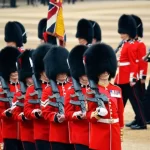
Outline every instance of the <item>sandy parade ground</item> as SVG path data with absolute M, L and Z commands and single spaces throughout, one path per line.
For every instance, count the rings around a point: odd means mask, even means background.
M 114 48 L 116 48 L 120 41 L 120 37 L 117 31 L 117 26 L 118 20 L 120 15 L 124 13 L 131 14 L 135 14 L 139 15 L 142 19 L 144 24 L 144 40 L 148 49 L 150 46 L 150 1 L 142 1 L 124 1 L 126 2 L 117 1 L 85 2 L 79 2 L 74 5 L 65 3 L 64 6 L 64 15 L 67 37 L 67 46 L 68 50 L 69 50 L 78 43 L 75 37 L 77 21 L 81 18 L 86 18 L 91 19 L 96 21 L 100 24 L 102 31 L 102 41 L 108 43 Z M 14 9 L 6 8 L 0 8 L 0 48 L 3 48 L 5 46 L 4 37 L 4 27 L 6 22 L 10 20 L 14 20 L 22 22 L 25 26 L 28 33 L 28 42 L 25 46 L 25 48 L 36 48 L 39 43 L 39 40 L 37 36 L 37 26 L 40 19 L 47 16 L 48 7 L 40 5 L 34 7 L 32 6 L 27 6 L 26 4 L 20 3 L 18 8 Z M 123 150 L 150 150 L 150 124 L 147 130 L 143 130 L 137 131 L 125 127 L 124 134 Z M 130 103 L 128 103 L 125 109 L 125 123 L 126 123 L 132 120 L 134 116 Z M 149 74 L 150 76 L 150 69 Z

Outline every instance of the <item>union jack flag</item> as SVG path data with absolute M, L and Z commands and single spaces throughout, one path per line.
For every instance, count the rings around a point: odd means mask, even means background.
M 47 33 L 51 35 L 56 37 L 59 41 L 59 45 L 63 46 L 65 41 L 65 28 L 63 14 L 62 1 L 64 0 L 49 0 L 49 6 L 47 20 L 47 27 L 46 29 Z

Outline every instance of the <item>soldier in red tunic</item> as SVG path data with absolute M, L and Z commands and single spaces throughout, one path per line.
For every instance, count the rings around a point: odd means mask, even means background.
M 32 55 L 33 65 L 34 75 L 35 75 L 33 79 L 34 83 L 34 85 L 29 86 L 27 89 L 25 97 L 25 104 L 24 113 L 27 118 L 31 120 L 33 120 L 34 130 L 34 139 L 36 144 L 37 150 L 48 150 L 50 149 L 49 136 L 49 122 L 44 119 L 42 114 L 41 107 L 41 94 L 45 88 L 49 85 L 49 81 L 45 74 L 44 70 L 44 66 L 43 59 L 47 52 L 51 49 L 51 45 L 49 44 L 42 44 L 34 50 Z M 36 77 L 37 81 L 36 83 L 35 79 Z M 39 85 L 38 86 L 38 87 L 35 86 Z
M 19 122 L 20 128 L 20 138 L 23 144 L 24 150 L 36 150 L 36 149 L 33 136 L 33 121 L 28 119 L 24 114 L 24 95 L 26 92 L 26 87 L 30 86 L 33 84 L 32 77 L 32 72 L 29 59 L 31 56 L 31 52 L 30 50 L 26 50 L 19 56 L 18 61 L 18 67 L 19 81 L 21 81 L 21 90 L 20 90 L 16 93 L 15 94 L 13 100 L 13 105 L 11 108 L 11 110 L 12 116 L 14 120 Z
M 13 119 L 11 112 L 11 108 L 10 108 L 12 104 L 12 100 L 14 96 L 14 94 L 20 90 L 20 85 L 18 81 L 18 75 L 16 65 L 17 58 L 20 54 L 19 50 L 13 47 L 6 47 L 0 51 L 0 71 L 2 78 L 1 78 L 0 99 L 0 117 L 2 120 L 2 135 L 4 143 L 5 150 L 20 150 L 22 149 L 21 145 L 20 136 L 19 123 L 14 120 Z M 6 82 L 3 82 L 3 78 L 4 80 Z
M 89 20 L 85 19 L 80 19 L 77 25 L 76 39 L 77 38 L 78 38 L 79 44 L 83 45 L 87 45 L 91 44 L 94 36 L 94 31 L 92 25 Z
M 121 150 L 121 146 L 122 132 L 124 125 L 124 120 L 123 115 L 124 109 L 122 97 L 122 93 L 120 88 L 110 83 L 110 79 L 114 77 L 116 72 L 117 66 L 117 62 L 115 54 L 112 48 L 108 45 L 103 43 L 104 44 L 96 44 L 92 46 L 85 52 L 84 57 L 85 68 L 87 75 L 89 79 L 90 87 L 91 88 L 87 93 L 86 97 L 88 105 L 87 115 L 87 119 L 88 119 L 90 123 L 89 140 L 89 148 L 95 150 Z M 99 102 L 97 101 L 102 102 L 101 99 L 95 97 L 100 96 L 104 98 L 104 95 L 107 100 L 101 106 Z M 95 88 L 97 88 L 98 93 L 94 94 L 95 92 L 92 86 L 91 81 L 93 81 L 97 84 Z M 94 101 L 92 100 L 95 99 Z
M 147 128 L 145 118 L 142 104 L 140 100 L 139 89 L 139 87 L 137 83 L 138 79 L 138 61 L 137 63 L 138 57 L 138 46 L 135 42 L 134 39 L 136 36 L 136 24 L 134 20 L 130 15 L 125 15 L 125 14 L 121 16 L 118 23 L 118 34 L 119 32 L 123 41 L 124 39 L 124 42 L 121 48 L 120 52 L 120 56 L 118 59 L 118 63 L 119 71 L 116 77 L 115 82 L 122 90 L 123 99 L 124 103 L 124 107 L 126 104 L 128 99 L 130 100 L 131 104 L 136 115 L 137 120 L 136 125 L 131 126 L 132 129 L 145 129 Z
M 140 96 L 140 100 L 142 100 L 143 108 L 144 106 L 144 111 L 147 123 L 148 122 L 150 122 L 150 120 L 148 119 L 150 115 L 147 111 L 145 106 L 147 106 L 147 102 L 143 101 L 143 99 L 145 92 L 145 82 L 147 74 L 148 63 L 147 62 L 143 60 L 143 58 L 146 54 L 146 47 L 143 41 L 140 39 L 138 39 L 143 37 L 143 25 L 142 21 L 139 17 L 135 15 L 131 15 L 134 19 L 136 22 L 137 31 L 137 35 L 135 39 L 135 44 L 137 44 L 138 52 L 138 61 L 137 59 L 138 65 L 138 72 L 139 80 L 138 82 L 140 91 L 139 92 Z M 134 120 L 130 123 L 126 124 L 127 127 L 131 127 L 129 126 L 134 125 L 138 122 L 136 122 L 136 117 L 135 120 Z
M 2 121 L 0 119 L 0 150 L 3 150 L 4 149 L 4 145 L 2 135 Z
M 66 95 L 66 93 L 68 89 L 72 84 L 69 77 L 68 78 L 69 73 L 69 69 L 67 63 L 67 58 L 69 53 L 66 49 L 62 47 L 54 46 L 46 55 L 44 59 L 45 71 L 47 76 L 50 81 L 50 86 L 49 86 L 43 91 L 42 96 L 42 107 L 43 105 L 42 113 L 45 119 L 46 120 L 50 122 L 49 139 L 51 146 L 52 150 L 72 150 L 73 146 L 74 145 L 69 144 L 69 137 L 68 122 L 65 117 L 64 110 L 64 99 Z
M 85 71 L 83 61 L 83 55 L 87 48 L 87 47 L 83 45 L 79 45 L 75 47 L 74 47 L 71 51 L 68 58 L 68 61 L 70 69 L 71 75 L 73 78 L 73 84 L 76 84 L 70 88 L 67 92 L 65 99 L 65 114 L 66 118 L 69 122 L 69 130 L 70 143 L 75 144 L 75 149 L 78 150 L 89 150 L 89 123 L 86 118 L 86 110 L 85 95 L 87 90 L 89 89 L 88 80 L 87 76 L 85 75 Z M 80 93 L 79 98 L 77 94 Z M 72 103 L 73 100 L 76 104 Z M 77 88 L 76 86 L 78 85 L 78 89 L 75 88 Z

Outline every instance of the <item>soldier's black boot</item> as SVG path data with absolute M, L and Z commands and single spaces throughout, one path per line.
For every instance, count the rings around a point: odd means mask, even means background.
M 137 124 L 136 120 L 134 120 L 131 122 L 124 125 L 127 127 L 131 127 L 132 125 L 136 125 Z
M 132 129 L 136 130 L 147 129 L 147 126 L 145 125 L 141 125 L 135 124 L 137 125 L 131 125 L 131 129 Z

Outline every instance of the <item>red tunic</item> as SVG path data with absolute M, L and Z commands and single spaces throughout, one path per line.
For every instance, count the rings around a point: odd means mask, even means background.
M 33 120 L 34 132 L 34 140 L 44 140 L 48 141 L 49 139 L 49 122 L 47 121 L 42 117 L 40 119 L 36 118 L 36 117 L 33 112 L 33 110 L 37 109 L 41 109 L 41 107 L 40 103 L 35 103 L 37 102 L 36 99 L 37 101 L 37 95 L 33 96 L 30 95 L 30 94 L 35 92 L 34 86 L 33 85 L 29 87 L 28 86 L 27 91 L 25 97 L 25 102 L 24 113 L 27 118 L 31 120 Z M 42 92 L 47 86 L 47 84 L 42 83 L 41 85 L 42 87 Z M 34 103 L 30 103 L 32 102 L 29 100 L 32 100 L 36 102 Z
M 73 114 L 76 112 L 81 111 L 81 107 L 80 106 L 76 106 L 70 103 L 70 100 L 78 101 L 78 97 L 72 98 L 69 96 L 75 94 L 75 92 L 73 88 L 71 88 L 67 93 L 65 99 L 65 114 L 66 118 L 69 122 L 69 128 L 70 132 L 69 130 L 70 138 L 70 143 L 76 144 L 80 144 L 84 145 L 89 146 L 89 123 L 86 119 L 80 120 L 76 117 L 73 117 Z M 86 90 L 86 88 L 82 88 L 82 92 L 85 96 Z
M 33 133 L 33 121 L 31 120 L 23 120 L 21 115 L 20 114 L 24 112 L 24 106 L 23 107 L 21 106 L 16 106 L 13 110 L 13 116 L 14 120 L 18 121 L 20 126 L 20 131 L 21 141 L 23 141 L 34 142 Z M 21 95 L 22 97 L 22 93 L 19 91 L 14 95 L 13 103 L 16 105 L 17 102 L 19 102 L 24 105 L 24 102 L 24 98 L 20 99 L 18 99 Z
M 138 54 L 137 44 L 134 43 L 134 41 L 127 41 L 129 42 L 125 42 L 122 47 L 120 51 L 120 58 L 118 59 L 119 71 L 116 77 L 115 82 L 117 84 L 126 84 L 131 82 L 136 81 L 138 72 L 138 65 L 137 60 L 138 62 L 138 58 L 137 54 Z
M 69 143 L 68 123 L 69 122 L 65 121 L 61 123 L 58 123 L 54 122 L 54 118 L 56 114 L 57 112 L 58 114 L 58 108 L 50 106 L 49 104 L 48 106 L 48 101 L 49 101 L 48 97 L 52 95 L 52 90 L 50 86 L 48 87 L 43 91 L 42 96 L 42 101 L 43 105 L 42 112 L 45 119 L 50 121 L 49 141 L 52 142 Z M 64 85 L 57 85 L 60 95 L 61 96 L 65 96 L 68 89 L 72 84 L 71 82 L 68 82 Z M 56 102 L 56 100 L 54 99 L 51 101 Z
M 122 98 L 121 93 L 121 89 L 117 86 L 115 86 L 111 84 L 109 84 L 106 88 L 98 85 L 98 87 L 101 93 L 105 94 L 109 99 L 109 100 L 108 104 L 105 104 L 106 110 L 107 108 L 108 114 L 105 116 L 100 118 L 100 119 L 98 123 L 98 121 L 95 117 L 91 118 L 91 113 L 96 110 L 97 106 L 98 107 L 97 103 L 92 102 L 88 101 L 88 106 L 87 117 L 90 122 L 90 132 L 89 146 L 91 149 L 98 150 L 121 150 L 121 144 L 120 133 L 120 129 L 123 128 L 124 124 L 123 114 L 124 110 L 124 107 Z M 100 122 L 103 118 L 103 120 L 108 119 L 112 119 L 119 120 L 115 123 L 106 123 Z M 115 94 L 115 93 L 119 93 L 118 96 L 118 98 Z M 86 96 L 90 97 L 93 95 L 88 95 Z
M 10 106 L 9 102 L 6 102 L 0 101 L 0 117 L 2 120 L 2 136 L 4 140 L 4 138 L 13 139 L 20 139 L 19 123 L 14 120 L 13 117 L 7 117 L 4 112 L 6 110 L 9 108 L 10 108 Z M 18 92 L 19 88 L 20 90 L 20 85 L 18 84 L 19 85 L 8 84 L 8 86 L 10 90 L 10 92 L 14 93 Z M 5 98 L 6 97 L 3 93 L 3 95 L 0 95 L 1 98 Z M 4 91 L 2 90 L 4 89 L 0 88 L 0 92 Z
M 3 143 L 2 132 L 2 123 L 0 118 L 0 143 Z
M 135 43 L 136 45 L 137 43 L 138 51 L 138 62 L 139 60 L 138 65 L 138 70 L 139 78 L 142 79 L 146 79 L 147 73 L 148 63 L 147 62 L 143 60 L 143 58 L 146 54 L 146 47 L 144 43 L 140 40 L 136 40 Z

